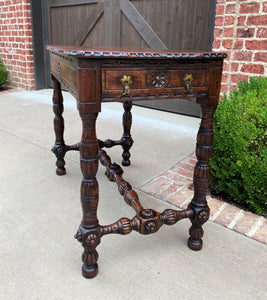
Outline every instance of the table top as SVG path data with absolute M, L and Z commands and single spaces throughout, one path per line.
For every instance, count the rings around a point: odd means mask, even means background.
M 228 54 L 219 52 L 197 52 L 183 51 L 162 49 L 126 48 L 97 47 L 81 46 L 52 45 L 48 45 L 47 50 L 54 52 L 61 53 L 77 57 L 106 58 L 116 58 L 114 57 L 123 58 L 156 58 L 158 59 L 163 58 L 178 59 L 182 58 L 193 59 L 211 59 L 226 58 Z

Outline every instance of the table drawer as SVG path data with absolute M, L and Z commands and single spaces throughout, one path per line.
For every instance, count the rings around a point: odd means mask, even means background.
M 104 68 L 102 70 L 102 94 L 117 95 L 124 95 L 145 94 L 154 93 L 159 94 L 181 92 L 187 93 L 186 92 L 203 91 L 207 89 L 207 76 L 208 72 L 207 69 L 189 68 L 184 68 L 177 69 L 155 68 L 151 69 L 143 68 L 122 68 L 118 69 Z M 123 80 L 124 78 L 126 81 L 126 86 Z
M 76 84 L 77 86 L 77 70 L 76 72 L 77 60 L 73 59 L 70 57 L 52 53 L 50 53 L 50 66 L 51 72 L 57 79 L 61 81 L 63 88 L 65 88 L 69 91 L 76 97 L 77 93 Z

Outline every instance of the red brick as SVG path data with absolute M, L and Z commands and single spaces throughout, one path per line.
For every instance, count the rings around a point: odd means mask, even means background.
M 223 15 L 224 15 L 224 5 L 216 5 L 216 16 Z
M 215 19 L 215 26 L 222 26 L 223 25 L 223 21 L 224 21 L 222 16 L 217 16 Z
M 240 26 L 244 26 L 245 24 L 246 16 L 240 16 L 239 18 L 238 16 L 238 21 L 237 25 Z
M 252 57 L 252 52 L 239 51 L 235 51 L 233 56 L 233 60 L 247 61 L 251 61 Z
M 259 52 L 255 53 L 254 61 L 258 61 L 267 62 L 267 52 Z
M 186 208 L 191 199 L 193 198 L 194 192 L 186 188 L 180 190 L 171 197 L 168 200 L 168 202 L 177 206 L 184 208 Z M 184 206 L 181 205 L 185 202 Z
M 15 5 L 10 5 L 8 8 L 10 12 L 17 10 L 16 9 Z
M 193 177 L 194 167 L 194 166 L 187 164 L 183 163 L 179 163 L 179 164 L 172 168 L 171 170 L 172 172 L 176 172 L 177 174 L 187 177 L 191 179 Z
M 227 4 L 226 7 L 226 14 L 234 14 L 235 12 L 235 4 Z
M 232 27 L 230 28 L 225 28 L 224 31 L 223 36 L 226 37 L 232 37 L 233 35 L 233 28 Z
M 233 85 L 231 82 L 230 86 L 229 91 L 236 90 L 237 88 L 237 84 L 233 83 Z
M 263 224 L 258 228 L 256 232 L 253 236 L 254 240 L 255 238 L 256 240 L 264 243 L 267 244 L 267 220 L 265 220 Z
M 251 3 L 242 3 L 240 6 L 240 14 L 253 13 L 258 13 L 259 11 L 260 3 L 253 2 Z
M 263 12 L 267 12 L 267 2 L 264 2 L 263 5 Z
M 226 71 L 228 67 L 228 61 L 224 60 L 223 65 L 223 71 Z
M 229 25 L 233 25 L 234 23 L 235 18 L 232 16 L 225 16 L 224 24 L 225 26 Z
M 192 180 L 187 179 L 181 176 L 174 172 L 168 171 L 164 173 L 161 175 L 169 179 L 169 181 L 174 182 L 177 184 L 182 185 L 180 186 L 184 185 L 188 186 L 189 185 L 192 183 Z
M 227 93 L 228 89 L 228 85 L 226 84 L 221 84 L 221 93 Z
M 27 77 L 29 79 L 34 79 L 34 74 L 32 73 L 29 74 L 28 72 Z
M 194 170 L 194 166 L 191 164 L 189 164 L 184 161 L 178 165 L 180 166 L 180 167 L 186 170 L 188 170 L 192 172 L 193 174 Z
M 197 161 L 196 153 L 195 155 L 194 153 L 189 156 L 187 157 L 194 160 Z
M 254 28 L 250 28 L 246 29 L 242 28 L 237 28 L 236 37 L 239 38 L 250 38 L 254 36 L 255 30 Z
M 244 64 L 241 68 L 241 72 L 248 73 L 260 74 L 264 74 L 264 67 L 263 65 L 255 64 Z
M 257 30 L 256 37 L 261 38 L 267 38 L 267 28 L 258 28 Z M 267 19 L 267 16 L 266 17 Z
M 248 75 L 240 74 L 231 74 L 231 83 L 234 84 L 239 83 L 237 82 L 242 81 L 244 80 L 248 81 L 249 76 Z
M 228 204 L 227 205 L 224 209 L 214 220 L 215 222 L 224 226 L 228 227 L 232 221 L 237 215 L 240 211 L 240 209 L 232 205 Z
M 214 31 L 214 37 L 217 38 L 222 36 L 222 33 L 224 31 L 220 28 L 215 28 Z
M 152 195 L 154 195 L 156 193 L 165 186 L 169 184 L 170 184 L 170 182 L 167 178 L 163 177 L 159 177 L 154 180 L 149 182 L 150 183 L 145 184 L 145 185 L 142 189 L 146 192 Z
M 214 40 L 213 45 L 213 49 L 217 50 L 220 49 L 221 41 L 219 40 Z
M 178 191 L 177 190 L 181 188 L 181 186 L 177 184 L 173 183 L 171 184 L 167 186 L 166 186 L 158 192 L 155 194 L 153 195 L 156 197 L 160 199 L 165 201 L 169 198 L 174 194 Z
M 267 19 L 266 15 L 261 15 L 257 16 L 248 16 L 247 24 L 248 26 L 253 25 L 267 25 Z
M 231 71 L 233 72 L 237 72 L 238 71 L 239 63 L 232 63 L 231 66 Z
M 228 40 L 223 40 L 222 44 L 224 48 L 229 49 L 231 49 L 232 45 L 232 40 L 230 39 L 226 39 Z
M 193 172 L 189 170 L 185 169 L 180 169 L 177 173 L 182 176 L 184 176 L 188 178 L 188 179 L 192 179 L 193 177 Z
M 213 218 L 214 214 L 221 208 L 224 203 L 223 201 L 218 200 L 215 198 L 211 198 L 211 199 L 208 203 L 208 205 L 210 209 L 210 218 Z
M 241 40 L 239 39 L 235 41 L 234 45 L 234 49 L 239 50 L 237 49 L 242 49 L 243 47 L 244 41 L 242 38 Z
M 260 219 L 260 216 L 253 214 L 249 212 L 246 212 L 237 222 L 233 228 L 236 231 L 242 234 L 243 234 L 247 235 L 249 232 L 256 224 Z
M 30 11 L 24 11 L 24 15 L 23 13 L 24 18 L 26 18 L 26 19 L 31 17 L 31 15 Z
M 197 159 L 196 158 L 188 157 L 184 160 L 185 163 L 190 164 L 193 166 L 195 166 L 195 165 L 197 161 Z
M 225 82 L 226 82 L 226 81 L 228 77 L 228 73 L 223 73 L 222 76 L 222 81 Z
M 251 50 L 264 50 L 264 52 L 267 48 L 267 40 L 258 40 L 250 41 L 252 40 L 247 40 L 246 42 L 245 40 L 246 49 Z

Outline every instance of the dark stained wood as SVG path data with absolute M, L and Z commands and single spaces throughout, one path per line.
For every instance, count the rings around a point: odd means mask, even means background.
M 98 254 L 95 248 L 99 245 L 101 236 L 100 229 L 97 217 L 98 195 L 99 194 L 98 183 L 96 178 L 96 174 L 98 169 L 98 144 L 95 131 L 95 125 L 98 113 L 88 112 L 81 107 L 87 105 L 83 103 L 80 107 L 80 115 L 83 126 L 83 130 L 80 148 L 80 163 L 83 176 L 81 187 L 81 201 L 83 212 L 83 218 L 79 229 L 75 237 L 81 242 L 84 249 L 82 257 L 83 264 L 82 271 L 83 276 L 87 278 L 92 278 L 96 276 L 98 272 L 98 264 L 97 266 Z
M 132 101 L 125 101 L 123 104 L 124 109 L 123 120 L 123 134 L 121 140 L 123 149 L 122 158 L 123 156 L 122 165 L 125 166 L 129 166 L 130 164 L 130 152 L 129 152 L 134 142 L 131 136 L 130 129 L 131 131 L 132 121 L 132 116 L 131 111 L 132 105 Z
M 90 47 L 48 46 L 51 58 L 51 71 L 54 84 L 53 106 L 55 114 L 54 124 L 56 136 L 56 142 L 53 150 L 57 157 L 57 174 L 62 176 L 65 172 L 64 154 L 69 150 L 80 150 L 80 163 L 83 176 L 81 187 L 81 200 L 83 215 L 81 225 L 75 237 L 81 242 L 84 249 L 82 257 L 83 264 L 82 271 L 83 277 L 92 278 L 96 276 L 98 271 L 98 255 L 96 248 L 100 243 L 101 237 L 111 233 L 128 234 L 133 230 L 143 234 L 151 234 L 157 232 L 163 224 L 172 225 L 184 218 L 190 218 L 192 225 L 189 231 L 188 247 L 193 250 L 201 250 L 203 233 L 202 225 L 209 219 L 209 209 L 206 199 L 206 194 L 210 174 L 209 163 L 212 153 L 213 131 L 213 116 L 219 101 L 221 77 L 225 53 L 180 53 L 176 51 L 164 50 L 145 51 L 141 49 L 95 49 Z M 196 152 L 197 162 L 194 172 L 194 196 L 187 209 L 180 211 L 168 209 L 161 213 L 151 209 L 147 209 L 142 206 L 138 196 L 129 183 L 122 178 L 123 171 L 119 165 L 112 163 L 110 158 L 103 149 L 119 145 L 123 146 L 123 165 L 130 165 L 130 148 L 133 142 L 130 131 L 132 123 L 131 107 L 134 100 L 151 99 L 163 100 L 169 97 L 174 97 L 178 99 L 197 97 L 202 109 L 202 118 L 197 138 Z M 125 202 L 135 210 L 136 214 L 132 219 L 122 217 L 115 223 L 103 226 L 99 224 L 97 216 L 97 209 L 99 198 L 99 190 L 96 176 L 98 168 L 98 159 L 106 168 L 106 174 L 109 180 L 117 183 L 119 192 L 124 198 Z M 108 139 L 104 141 L 97 140 L 96 133 L 96 122 L 98 114 L 101 110 L 101 103 L 106 101 L 117 101 L 122 102 L 124 107 L 123 124 L 123 135 L 120 140 L 114 141 Z M 63 111 L 63 102 L 60 83 L 73 93 L 77 100 L 77 107 L 79 111 L 83 126 L 81 142 L 71 146 L 66 146 L 63 137 L 64 128 Z
M 73 37 L 73 41 L 72 44 L 75 45 L 83 45 L 93 29 L 96 24 L 104 12 L 104 6 L 103 2 L 99 2 L 92 10 L 89 15 L 88 17 L 88 21 L 87 26 L 82 26 L 81 25 L 79 34 Z
M 94 3 L 98 1 L 96 0 L 50 0 L 49 2 L 49 6 L 52 7 L 70 6 L 76 6 L 90 3 Z
M 102 45 L 104 45 L 110 47 L 115 47 L 120 44 L 120 33 L 121 19 L 120 4 L 120 0 L 114 0 L 112 1 L 105 1 L 104 12 L 105 10 L 104 23 L 104 40 Z
M 120 3 L 120 7 L 122 11 L 124 14 L 140 35 L 146 42 L 147 45 L 152 48 L 165 49 L 167 48 L 164 44 L 156 34 L 151 27 L 145 20 L 135 7 L 130 1 L 126 0 L 121 0 Z
M 203 52 L 197 51 L 185 51 L 161 49 L 144 48 L 140 49 L 135 47 L 103 47 L 85 46 L 53 45 L 48 45 L 47 48 L 50 52 L 69 55 L 73 57 L 79 57 L 106 58 L 135 58 L 133 59 L 141 58 L 164 59 L 166 58 L 171 60 L 184 59 L 188 60 L 193 59 L 210 59 L 225 58 L 228 56 L 224 53 L 218 52 L 211 52 L 207 51 Z
M 48 21 L 49 25 L 48 32 L 50 44 L 73 44 L 73 33 L 75 33 L 75 41 L 84 41 L 84 31 L 90 34 L 92 27 L 92 22 L 96 28 L 103 17 L 105 26 L 101 27 L 102 32 L 98 36 L 88 40 L 86 45 L 118 46 L 127 46 L 176 49 L 181 50 L 197 50 L 204 51 L 211 50 L 212 40 L 212 30 L 213 26 L 216 1 L 212 0 L 204 0 L 200 1 L 190 0 L 185 1 L 181 0 L 91 0 L 79 1 L 47 0 L 48 10 Z M 95 18 L 94 13 L 96 5 L 100 6 L 104 4 L 104 13 L 101 18 Z M 92 17 L 97 20 L 94 24 Z
M 64 108 L 63 105 L 63 97 L 61 91 L 61 86 L 59 81 L 52 75 L 52 79 L 54 83 L 53 104 L 53 110 L 55 114 L 54 121 L 54 126 L 55 134 L 56 138 L 54 147 L 52 149 L 53 153 L 55 154 L 57 158 L 56 165 L 57 166 L 56 173 L 58 175 L 62 175 L 66 174 L 64 157 L 66 152 L 66 148 L 63 135 L 64 133 L 64 119 L 62 116 Z

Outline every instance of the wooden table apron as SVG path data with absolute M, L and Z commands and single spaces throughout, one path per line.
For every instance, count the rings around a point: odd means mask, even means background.
M 83 176 L 81 187 L 81 202 L 83 213 L 82 222 L 75 236 L 84 248 L 82 273 L 84 277 L 89 278 L 95 277 L 98 272 L 98 255 L 96 248 L 100 243 L 102 236 L 112 233 L 129 234 L 133 229 L 143 234 L 156 233 L 163 224 L 172 225 L 183 218 L 190 218 L 192 225 L 189 230 L 188 246 L 193 250 L 200 250 L 202 246 L 203 231 L 202 226 L 209 218 L 209 208 L 206 201 L 206 192 L 209 182 L 210 171 L 208 162 L 212 154 L 213 131 L 212 126 L 214 113 L 218 104 L 219 99 L 223 60 L 227 56 L 222 53 L 185 53 L 147 50 L 131 51 L 121 50 L 104 51 L 62 46 L 47 46 L 50 52 L 51 74 L 54 83 L 53 106 L 55 115 L 54 124 L 56 139 L 53 151 L 57 158 L 57 174 L 62 175 L 66 174 L 64 156 L 68 150 L 80 150 L 80 163 Z M 111 164 L 111 160 L 103 149 L 118 145 L 123 147 L 123 157 L 122 164 L 126 166 L 130 165 L 130 149 L 133 143 L 130 131 L 132 120 L 131 110 L 132 101 L 157 99 L 162 100 L 171 98 L 183 99 L 197 97 L 202 109 L 202 118 L 197 137 L 196 151 L 197 161 L 194 172 L 194 196 L 187 209 L 181 211 L 168 209 L 161 213 L 151 209 L 146 209 L 141 205 L 137 193 L 132 189 L 131 185 L 122 178 L 122 170 L 118 164 Z M 125 202 L 135 210 L 136 214 L 133 219 L 123 218 L 112 224 L 104 226 L 100 225 L 97 216 L 97 211 L 99 190 L 96 176 L 99 160 L 106 168 L 106 174 L 109 180 L 117 183 L 119 192 L 124 198 Z M 123 121 L 123 134 L 120 140 L 116 141 L 107 140 L 101 141 L 97 139 L 95 127 L 98 114 L 101 110 L 101 103 L 118 101 L 123 103 L 124 110 Z M 79 143 L 69 146 L 65 144 L 64 138 L 63 99 L 61 91 L 61 86 L 68 90 L 77 100 L 77 106 L 82 122 L 82 137 Z

